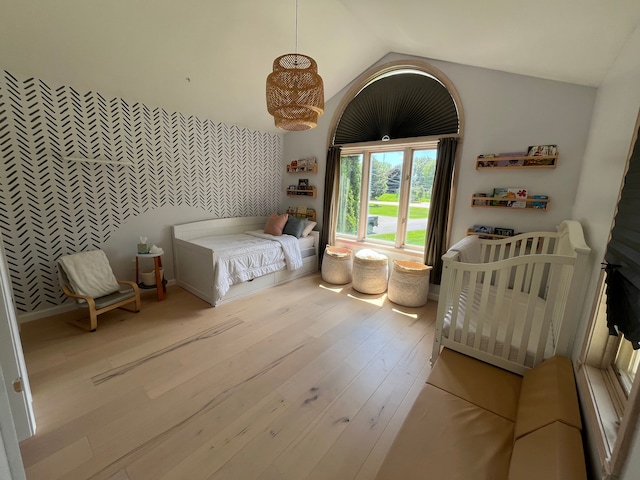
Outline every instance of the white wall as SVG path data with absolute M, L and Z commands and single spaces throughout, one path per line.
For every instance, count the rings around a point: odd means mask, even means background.
M 452 230 L 452 242 L 462 238 L 468 228 L 477 223 L 513 228 L 519 231 L 536 230 L 554 230 L 556 225 L 566 218 L 570 218 L 596 94 L 596 89 L 474 67 L 395 54 L 390 54 L 379 60 L 378 65 L 405 59 L 413 59 L 429 63 L 442 71 L 451 81 L 460 95 L 465 117 L 465 127 L 458 187 Z M 325 111 L 317 128 L 306 132 L 287 133 L 284 140 L 284 158 L 286 163 L 294 158 L 317 156 L 319 163 L 318 178 L 309 177 L 318 187 L 318 200 L 305 202 L 321 211 L 328 133 L 336 109 L 351 85 L 325 103 Z M 536 144 L 557 144 L 560 156 L 557 169 L 505 171 L 475 171 L 475 160 L 478 154 L 526 150 L 527 146 Z M 551 199 L 550 211 L 506 211 L 502 209 L 472 208 L 470 199 L 474 193 L 489 192 L 495 187 L 525 187 L 533 194 L 548 194 Z M 302 201 L 283 195 L 283 206 Z M 293 177 L 285 174 L 283 189 L 290 183 Z
M 581 222 L 585 229 L 586 240 L 593 250 L 591 261 L 592 272 L 586 298 L 594 298 L 600 266 L 605 251 L 627 159 L 640 106 L 640 27 L 633 32 L 624 49 L 616 59 L 605 80 L 598 90 L 591 127 L 573 212 L 573 217 Z M 640 470 L 640 443 L 636 437 L 623 478 L 630 480 L 638 478 Z M 579 354 L 587 329 L 592 302 L 587 301 L 584 306 L 581 321 L 574 345 L 574 358 Z

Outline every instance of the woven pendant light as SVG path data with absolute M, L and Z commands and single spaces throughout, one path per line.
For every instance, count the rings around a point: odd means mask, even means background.
M 308 56 L 297 53 L 297 0 L 296 1 L 296 53 L 285 54 L 275 59 L 273 65 L 273 72 L 267 77 L 266 90 L 267 110 L 274 118 L 275 125 L 279 128 L 290 131 L 300 131 L 317 127 L 318 117 L 324 113 L 324 101 L 323 82 L 317 71 L 317 65 L 314 59 Z

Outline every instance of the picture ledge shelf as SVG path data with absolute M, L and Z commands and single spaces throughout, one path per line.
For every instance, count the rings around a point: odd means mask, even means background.
M 132 166 L 135 165 L 131 162 L 124 161 L 124 162 L 112 160 L 105 160 L 89 158 L 73 157 L 63 157 L 64 160 L 72 161 L 77 162 L 94 163 L 107 164 L 112 164 L 126 166 Z

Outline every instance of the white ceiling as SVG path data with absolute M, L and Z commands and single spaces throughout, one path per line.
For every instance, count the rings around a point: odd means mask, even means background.
M 0 0 L 0 67 L 21 75 L 33 75 L 49 83 L 70 85 L 81 91 L 90 90 L 210 119 L 266 131 L 276 131 L 264 102 L 265 81 L 275 57 L 295 49 L 295 0 Z M 623 45 L 640 22 L 640 0 L 299 0 L 298 21 L 298 52 L 315 57 L 325 84 L 325 99 L 329 99 L 387 53 L 394 52 L 592 86 L 599 85 Z

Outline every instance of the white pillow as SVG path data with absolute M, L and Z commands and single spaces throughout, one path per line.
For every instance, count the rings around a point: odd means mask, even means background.
M 310 234 L 313 229 L 317 224 L 317 222 L 306 220 L 306 225 L 304 228 L 301 237 L 306 237 Z

